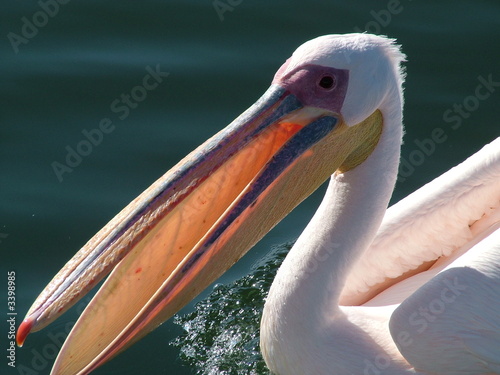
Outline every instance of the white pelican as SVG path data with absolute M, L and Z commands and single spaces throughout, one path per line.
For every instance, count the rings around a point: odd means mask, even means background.
M 30 331 L 44 328 L 114 268 L 111 274 L 80 318 L 60 352 L 52 374 L 87 374 L 165 321 L 238 260 L 258 239 L 331 175 L 329 187 L 319 209 L 282 264 L 266 302 L 261 325 L 261 349 L 271 371 L 279 375 L 416 374 L 500 374 L 500 138 L 474 156 L 386 211 L 396 178 L 402 140 L 402 54 L 392 39 L 364 34 L 322 36 L 300 46 L 275 75 L 272 85 L 259 101 L 226 128 L 202 145 L 145 191 L 95 235 L 57 275 L 37 299 L 17 332 L 20 345 Z

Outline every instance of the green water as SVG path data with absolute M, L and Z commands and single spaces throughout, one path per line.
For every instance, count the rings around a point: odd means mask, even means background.
M 16 318 L 18 324 L 37 295 L 54 274 L 100 227 L 179 159 L 251 105 L 267 88 L 275 71 L 297 46 L 314 36 L 331 33 L 345 33 L 364 29 L 397 38 L 408 56 L 405 113 L 406 132 L 402 168 L 394 197 L 396 201 L 451 167 L 500 134 L 498 124 L 500 97 L 500 3 L 496 1 L 442 1 L 430 2 L 403 0 L 342 2 L 338 0 L 305 2 L 275 1 L 202 1 L 82 2 L 70 1 L 57 5 L 47 0 L 42 7 L 39 2 L 3 1 L 0 7 L 0 161 L 1 171 L 0 198 L 1 310 L 0 348 L 8 349 L 7 300 L 7 271 L 16 272 Z M 170 321 L 95 373 L 100 374 L 190 374 L 192 370 L 179 359 L 179 348 L 169 345 L 183 330 Z M 47 329 L 29 337 L 24 348 L 16 351 L 16 368 L 10 368 L 4 355 L 0 363 L 1 374 L 48 374 L 61 339 L 77 315 L 75 308 Z M 251 265 L 274 245 L 296 238 L 318 205 L 321 190 L 280 224 L 218 283 L 228 283 L 248 273 Z M 157 81 L 143 81 L 151 69 L 157 72 Z M 82 141 L 94 136 L 92 148 L 85 148 Z M 123 96 L 132 93 L 141 100 L 127 102 Z M 234 374 L 247 373 L 244 367 L 232 369 Z M 78 159 L 70 150 L 76 150 L 85 155 Z M 194 308 L 191 304 L 182 313 L 189 313 Z M 233 314 L 229 304 L 225 317 Z

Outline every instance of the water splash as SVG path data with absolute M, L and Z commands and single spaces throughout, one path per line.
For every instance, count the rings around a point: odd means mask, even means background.
M 265 300 L 271 284 L 280 265 L 291 247 L 293 243 L 287 243 L 279 246 L 273 247 L 269 253 L 253 265 L 249 274 L 227 285 L 217 284 L 207 298 L 196 305 L 194 312 L 181 316 L 175 316 L 174 322 L 184 328 L 185 333 L 170 343 L 180 349 L 180 357 L 182 361 L 195 370 L 194 374 L 201 375 L 270 375 L 261 355 L 259 345 L 259 335 L 260 321 Z

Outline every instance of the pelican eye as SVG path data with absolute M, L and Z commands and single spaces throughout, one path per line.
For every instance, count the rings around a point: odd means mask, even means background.
M 336 85 L 336 81 L 334 77 L 329 75 L 326 75 L 322 77 L 319 82 L 319 86 L 325 89 L 331 89 Z

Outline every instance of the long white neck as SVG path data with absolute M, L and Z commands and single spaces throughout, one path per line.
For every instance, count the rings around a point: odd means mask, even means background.
M 314 362 L 306 366 L 318 366 L 314 372 L 307 368 L 306 373 L 323 374 L 318 362 L 325 360 L 320 353 L 325 345 L 324 340 L 336 341 L 336 337 L 324 337 L 330 330 L 332 323 L 341 312 L 338 306 L 338 299 L 350 268 L 371 243 L 382 220 L 394 187 L 397 174 L 402 136 L 401 101 L 392 99 L 390 106 L 380 108 L 384 118 L 383 131 L 377 147 L 365 162 L 348 172 L 332 176 L 325 196 L 316 213 L 293 247 L 279 270 L 271 288 L 264 310 L 261 328 L 261 348 L 267 362 L 277 374 L 294 374 L 304 370 L 299 368 L 304 361 Z M 318 352 L 318 359 L 305 359 Z M 342 348 L 343 342 L 334 342 L 336 348 Z

